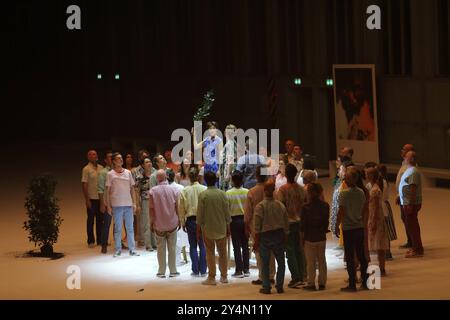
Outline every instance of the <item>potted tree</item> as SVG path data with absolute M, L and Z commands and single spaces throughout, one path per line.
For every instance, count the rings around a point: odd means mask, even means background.
M 23 228 L 29 232 L 29 241 L 34 242 L 35 246 L 39 245 L 41 256 L 48 257 L 53 257 L 53 246 L 57 241 L 59 233 L 59 228 L 63 220 L 59 217 L 59 211 L 58 200 L 55 196 L 55 191 L 57 183 L 56 179 L 52 176 L 48 174 L 33 177 L 30 181 L 25 202 L 25 206 L 29 220 L 24 222 Z

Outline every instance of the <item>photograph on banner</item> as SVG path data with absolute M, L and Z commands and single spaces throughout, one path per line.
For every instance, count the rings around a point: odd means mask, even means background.
M 355 156 L 354 161 L 358 163 L 363 163 L 375 159 L 379 162 L 378 141 L 377 108 L 376 101 L 375 69 L 374 65 L 333 65 L 334 91 L 335 120 L 336 134 L 336 141 L 337 153 L 343 147 L 352 147 L 355 151 Z

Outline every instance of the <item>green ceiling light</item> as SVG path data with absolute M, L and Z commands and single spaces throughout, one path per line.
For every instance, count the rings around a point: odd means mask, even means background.
M 116 73 L 118 74 L 115 74 L 115 80 L 120 80 L 120 74 Z
M 98 73 L 100 74 L 97 74 L 97 79 L 100 80 L 102 79 L 102 74 Z
M 326 79 L 326 85 L 331 87 L 332 85 L 333 87 L 334 83 L 333 79 Z
M 301 78 L 295 78 L 294 80 L 294 84 L 298 86 L 300 86 L 302 82 Z

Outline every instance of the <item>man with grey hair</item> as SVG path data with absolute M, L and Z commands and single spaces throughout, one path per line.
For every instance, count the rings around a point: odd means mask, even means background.
M 407 232 L 411 238 L 411 249 L 406 253 L 406 258 L 411 258 L 422 257 L 424 253 L 421 239 L 420 228 L 418 220 L 418 212 L 420 211 L 422 202 L 422 186 L 420 173 L 416 166 L 417 162 L 416 157 L 416 153 L 413 151 L 408 151 L 405 155 L 405 162 L 407 167 L 400 180 L 398 192 L 400 196 L 400 204 L 402 205 L 406 224 Z
M 149 202 L 151 221 L 151 230 L 155 232 L 157 243 L 157 252 L 159 267 L 157 277 L 165 278 L 167 262 L 166 257 L 166 251 L 168 251 L 168 261 L 170 277 L 175 277 L 179 275 L 176 266 L 176 253 L 177 231 L 180 227 L 180 223 L 178 215 L 177 200 L 177 191 L 169 185 L 167 179 L 165 170 L 159 169 L 156 173 L 156 179 L 158 184 L 152 188 L 149 193 Z

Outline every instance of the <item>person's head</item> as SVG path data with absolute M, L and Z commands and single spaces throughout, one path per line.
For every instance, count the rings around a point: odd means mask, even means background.
M 232 174 L 232 182 L 234 187 L 236 188 L 240 188 L 243 184 L 243 176 L 242 172 L 238 171 L 234 171 Z
M 118 168 L 123 166 L 123 160 L 122 155 L 118 152 L 116 152 L 112 154 L 112 158 L 113 168 Z
M 167 177 L 166 175 L 166 171 L 162 169 L 159 169 L 156 174 L 156 177 L 158 184 L 162 182 L 166 181 Z
M 387 181 L 388 179 L 387 180 L 388 176 L 388 173 L 386 165 L 382 164 L 379 164 L 377 167 L 377 168 L 379 172 L 381 177 Z
M 364 166 L 364 174 L 367 179 L 367 173 L 368 169 L 372 168 L 376 168 L 377 166 L 378 165 L 374 162 L 366 162 Z
M 286 166 L 285 173 L 287 180 L 288 183 L 293 183 L 295 182 L 295 178 L 298 172 L 297 168 L 294 165 L 290 163 L 289 162 Z
M 347 185 L 347 186 L 351 188 L 356 186 L 358 178 L 359 173 L 356 167 L 352 166 L 346 169 L 345 176 L 345 181 Z
M 232 124 L 228 124 L 225 129 L 225 135 L 226 139 L 233 139 L 235 135 L 235 130 L 237 130 L 237 128 L 236 126 Z
M 301 146 L 297 145 L 295 145 L 293 149 L 293 155 L 296 160 L 300 160 L 302 158 L 303 152 Z
M 193 166 L 189 168 L 189 172 L 188 173 L 190 182 L 193 183 L 198 182 L 199 170 L 197 166 Z
M 163 155 L 159 153 L 157 153 L 153 158 L 153 166 L 158 169 L 165 169 L 167 162 Z
M 323 188 L 321 185 L 321 184 L 314 182 L 307 184 L 306 190 L 307 192 L 307 196 L 308 202 L 312 202 L 315 201 L 320 200 L 321 197 L 323 193 Z
M 315 170 L 315 162 L 313 157 L 306 155 L 304 158 L 303 165 L 303 169 L 306 170 Z
M 285 161 L 284 157 L 280 157 L 279 164 L 279 171 L 282 175 L 286 175 L 286 165 L 287 161 Z
M 417 158 L 416 153 L 415 151 L 408 151 L 405 155 L 405 161 L 408 165 L 412 166 L 416 166 L 417 162 Z
M 150 152 L 148 150 L 144 149 L 140 149 L 138 152 L 138 161 L 142 163 L 145 158 L 149 158 L 150 156 Z
M 87 154 L 87 158 L 90 163 L 95 164 L 97 163 L 98 159 L 98 155 L 96 151 L 97 150 L 89 150 Z
M 406 154 L 410 151 L 415 151 L 414 146 L 411 144 L 406 144 L 402 147 L 401 152 L 401 157 L 404 158 L 405 158 Z
M 379 172 L 375 167 L 371 167 L 367 169 L 366 170 L 366 176 L 369 182 L 373 184 L 378 182 L 379 178 Z
M 170 150 L 166 150 L 164 153 L 164 157 L 167 161 L 168 163 L 172 162 L 171 153 L 173 152 Z
M 215 137 L 217 133 L 218 123 L 215 121 L 211 121 L 206 123 L 208 124 L 206 125 L 209 132 L 209 134 L 211 137 Z
M 174 182 L 175 180 L 175 172 L 171 169 L 167 169 L 166 172 L 167 179 L 169 183 L 170 184 Z
M 352 161 L 353 156 L 354 152 L 353 148 L 349 147 L 342 147 L 339 154 L 339 158 L 341 162 L 350 161 Z
M 152 162 L 148 157 L 146 158 L 145 158 L 142 162 L 141 166 L 143 167 L 145 171 L 150 172 L 151 172 L 152 166 Z
M 308 184 L 316 182 L 317 178 L 317 176 L 315 172 L 311 170 L 304 170 L 302 173 L 303 183 L 304 185 L 308 185 Z
M 104 157 L 104 161 L 107 166 L 111 168 L 112 166 L 112 153 L 113 155 L 112 151 L 109 150 L 105 152 Z
M 134 161 L 133 155 L 131 153 L 127 153 L 125 157 L 125 163 L 126 167 L 133 167 Z
M 191 166 L 191 161 L 189 159 L 185 158 L 183 161 L 181 166 L 180 167 L 180 171 L 179 171 L 182 178 L 184 178 L 188 177 L 189 173 L 188 173 Z
M 291 155 L 293 152 L 294 147 L 295 143 L 294 140 L 290 139 L 287 139 L 285 142 L 285 150 L 288 155 Z
M 213 172 L 209 171 L 204 174 L 204 179 L 208 187 L 210 187 L 215 186 L 217 179 L 216 174 Z
M 268 179 L 264 184 L 264 193 L 266 197 L 273 197 L 273 195 L 275 188 L 275 183 L 273 179 L 271 178 L 272 179 Z
M 264 168 L 266 168 L 266 165 L 257 165 L 255 173 L 256 178 L 258 183 L 262 183 L 266 182 L 267 178 L 267 176 L 262 174 L 263 167 Z
M 347 168 L 354 166 L 353 162 L 349 161 L 344 161 L 341 165 L 339 171 L 338 176 L 339 174 L 339 178 L 343 180 L 345 177 L 346 172 Z
M 192 151 L 190 150 L 189 150 L 185 152 L 184 158 L 188 160 L 191 163 L 193 163 L 194 157 L 194 155 Z

